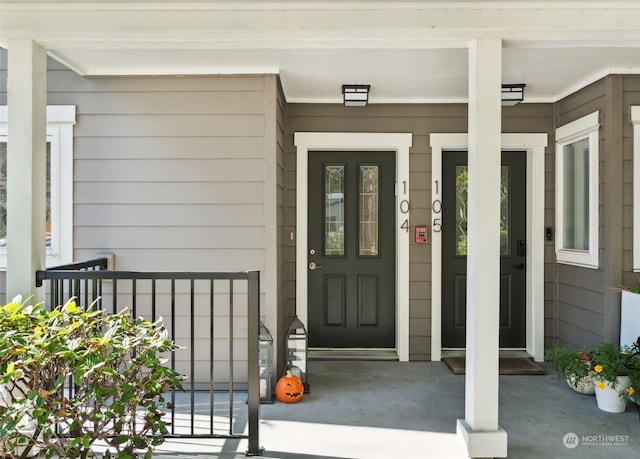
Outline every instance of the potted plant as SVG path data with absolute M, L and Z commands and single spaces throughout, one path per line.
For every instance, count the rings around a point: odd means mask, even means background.
M 131 459 L 138 457 L 151 458 L 154 447 L 162 443 L 168 431 L 163 417 L 168 404 L 163 395 L 168 391 L 180 387 L 183 378 L 165 364 L 167 356 L 177 348 L 160 322 L 152 323 L 141 318 L 132 318 L 127 310 L 117 314 L 108 314 L 98 310 L 83 310 L 72 301 L 49 312 L 40 306 L 29 306 L 18 298 L 0 309 L 0 456 L 22 458 L 39 454 L 45 457 L 83 458 L 94 457 L 96 442 L 103 441 L 108 447 L 104 457 Z
M 640 389 L 640 336 L 638 336 L 629 349 L 629 360 L 627 364 L 629 379 L 630 377 L 630 386 L 623 396 L 640 405 L 640 399 L 639 394 L 635 393 Z
M 605 411 L 617 413 L 626 411 L 626 401 L 633 397 L 640 381 L 640 355 L 637 348 L 637 342 L 633 348 L 626 346 L 621 347 L 611 342 L 604 342 L 591 349 L 590 353 L 592 368 L 594 372 L 594 383 L 597 403 L 599 408 Z
M 592 395 L 595 393 L 594 385 L 592 380 L 593 374 L 589 355 L 583 350 L 574 350 L 557 346 L 557 345 L 545 352 L 545 360 L 551 363 L 559 376 L 565 378 L 569 386 L 576 391 L 582 393 Z

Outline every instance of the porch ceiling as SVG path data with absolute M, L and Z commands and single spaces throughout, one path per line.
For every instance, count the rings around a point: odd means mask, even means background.
M 384 1 L 321 2 L 301 1 L 124 1 L 86 0 L 66 1 L 0 0 L 0 44 L 5 47 L 11 39 L 34 39 L 46 47 L 52 57 L 81 74 L 91 76 L 114 75 L 182 75 L 279 73 L 288 102 L 341 102 L 342 83 L 371 83 L 371 103 L 462 102 L 467 101 L 467 44 L 469 38 L 503 38 L 503 83 L 526 83 L 525 102 L 552 102 L 609 73 L 640 73 L 640 2 L 629 0 L 614 2 L 580 1 L 534 1 L 496 2 L 492 1 L 406 2 Z

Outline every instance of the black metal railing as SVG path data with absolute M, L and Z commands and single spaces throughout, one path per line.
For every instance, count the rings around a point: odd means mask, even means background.
M 106 258 L 83 262 L 36 272 L 36 286 L 41 287 L 46 280 L 48 303 L 59 306 L 74 297 L 81 306 L 87 307 L 95 303 L 95 307 L 115 312 L 128 307 L 134 316 L 142 316 L 153 322 L 162 316 L 171 339 L 183 348 L 171 355 L 171 365 L 173 369 L 188 376 L 184 392 L 171 391 L 171 416 L 169 437 L 249 439 L 247 455 L 260 455 L 258 436 L 259 416 L 259 342 L 259 271 L 214 273 L 198 272 L 150 272 L 106 271 Z M 246 426 L 249 434 L 243 433 Z

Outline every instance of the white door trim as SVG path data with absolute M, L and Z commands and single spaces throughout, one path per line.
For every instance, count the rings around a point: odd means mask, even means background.
M 502 150 L 521 150 L 527 153 L 527 188 L 526 193 L 527 215 L 526 307 L 526 350 L 537 361 L 544 360 L 544 194 L 545 190 L 544 161 L 545 148 L 548 142 L 546 133 L 524 134 L 502 134 Z M 468 150 L 467 133 L 453 133 L 451 134 L 430 134 L 430 144 L 432 151 L 432 229 L 441 217 L 435 210 L 442 209 L 439 205 L 433 206 L 434 201 L 441 201 L 442 176 L 442 155 L 448 151 L 459 150 Z M 432 231 L 432 265 L 431 290 L 432 316 L 431 357 L 432 361 L 440 361 L 442 357 L 441 314 L 441 299 L 442 275 L 441 257 L 442 251 L 442 238 L 440 232 Z
M 296 312 L 301 321 L 307 325 L 308 311 L 307 297 L 308 287 L 308 241 L 307 237 L 308 215 L 308 156 L 311 151 L 390 151 L 396 154 L 396 330 L 396 351 L 400 361 L 409 361 L 409 355 L 409 214 L 401 211 L 401 203 L 405 200 L 409 203 L 409 149 L 412 144 L 412 133 L 349 133 L 327 132 L 295 132 L 294 137 L 294 144 L 297 148 L 297 179 L 296 218 L 297 232 L 296 255 Z M 401 228 L 406 218 L 406 230 Z

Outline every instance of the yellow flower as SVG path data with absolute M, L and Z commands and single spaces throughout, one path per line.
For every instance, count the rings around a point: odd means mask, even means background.
M 629 387 L 627 390 L 627 391 L 629 395 L 629 396 L 633 396 L 635 393 L 635 391 L 633 387 Z
M 597 386 L 600 390 L 604 390 L 606 386 L 604 382 L 603 381 L 599 381 L 597 384 Z
M 594 367 L 594 371 L 597 373 L 598 373 L 602 372 L 603 368 L 601 365 L 597 365 Z

